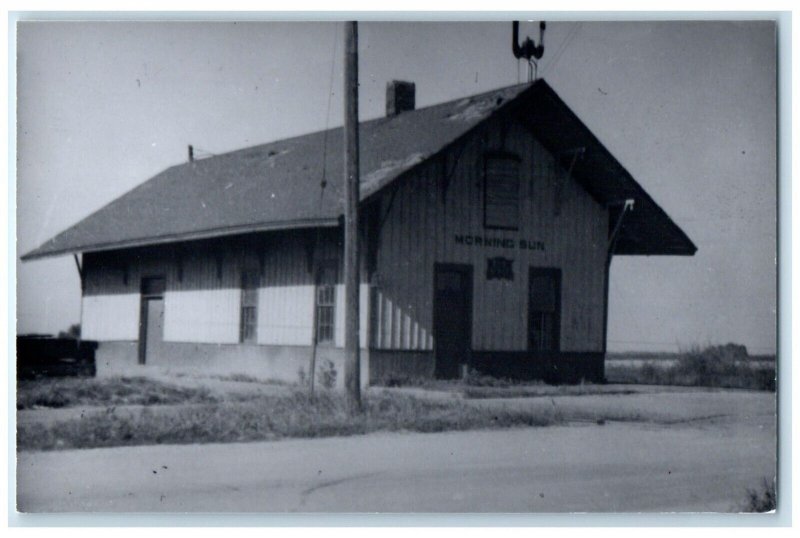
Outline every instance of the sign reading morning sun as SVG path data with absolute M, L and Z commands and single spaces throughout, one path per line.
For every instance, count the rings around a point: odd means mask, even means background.
M 487 248 L 495 248 L 544 251 L 545 247 L 543 242 L 534 240 L 490 237 L 476 235 L 455 234 L 455 240 L 456 244 Z

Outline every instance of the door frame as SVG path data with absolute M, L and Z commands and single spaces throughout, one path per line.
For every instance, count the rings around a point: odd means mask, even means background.
M 561 349 L 561 328 L 562 306 L 562 272 L 561 268 L 553 267 L 547 267 L 529 266 L 527 294 L 526 348 L 530 352 L 550 354 L 555 353 L 560 353 Z M 531 314 L 532 310 L 531 299 L 531 283 L 534 277 L 544 275 L 553 276 L 557 287 L 556 306 L 554 320 L 554 349 L 545 351 L 539 350 L 535 350 L 531 348 Z
M 466 303 L 467 317 L 467 347 L 466 365 L 469 367 L 472 362 L 471 358 L 472 348 L 473 318 L 474 272 L 474 267 L 470 264 L 448 263 L 435 262 L 434 266 L 432 288 L 433 330 L 434 350 L 434 376 L 436 376 L 438 359 L 438 347 L 437 330 L 438 322 L 436 297 L 437 298 L 436 278 L 439 271 L 447 271 L 460 272 L 466 276 L 468 284 L 468 294 Z
M 142 365 L 146 364 L 147 331 L 148 313 L 148 302 L 152 300 L 157 300 L 159 299 L 163 301 L 166 289 L 166 279 L 164 275 L 148 275 L 142 277 L 140 283 L 140 306 L 139 329 L 138 364 Z M 145 292 L 145 281 L 155 280 L 160 278 L 164 283 L 164 290 L 156 292 Z

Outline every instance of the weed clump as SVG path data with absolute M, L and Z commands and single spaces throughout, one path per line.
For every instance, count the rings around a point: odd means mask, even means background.
M 316 374 L 314 377 L 315 384 L 319 384 L 323 389 L 335 389 L 338 375 L 335 365 L 330 359 L 323 359 L 316 368 Z M 312 381 L 311 377 L 306 371 L 305 367 L 301 366 L 297 372 L 297 385 L 301 387 L 309 387 Z
M 333 389 L 336 385 L 337 371 L 333 362 L 325 358 L 321 363 L 318 369 L 318 377 L 322 386 L 327 389 Z
M 762 513 L 772 511 L 776 509 L 777 505 L 776 484 L 774 480 L 769 480 L 765 478 L 760 489 L 747 489 L 747 499 L 743 507 L 743 511 L 748 512 Z

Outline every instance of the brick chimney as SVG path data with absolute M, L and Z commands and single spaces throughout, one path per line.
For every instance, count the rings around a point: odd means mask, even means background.
M 394 80 L 387 83 L 386 96 L 386 113 L 387 117 L 391 117 L 407 111 L 413 111 L 415 108 L 415 84 L 412 82 Z

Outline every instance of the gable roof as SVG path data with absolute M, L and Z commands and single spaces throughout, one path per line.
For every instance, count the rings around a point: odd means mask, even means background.
M 26 260 L 62 254 L 106 250 L 277 229 L 336 226 L 343 211 L 343 129 L 339 127 L 172 166 L 120 197 L 22 257 Z M 623 221 L 615 254 L 693 254 L 697 248 L 602 145 L 542 79 L 383 118 L 360 123 L 361 200 L 367 199 L 419 164 L 437 154 L 500 111 L 515 111 L 547 148 L 555 153 L 583 145 L 585 152 L 572 173 L 599 202 L 606 204 L 629 198 L 636 199 L 637 206 Z

